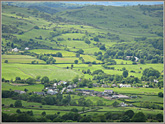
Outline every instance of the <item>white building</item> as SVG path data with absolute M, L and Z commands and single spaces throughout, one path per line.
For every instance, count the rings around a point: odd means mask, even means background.
M 28 46 L 27 48 L 26 46 L 25 50 L 29 50 Z
M 140 59 L 137 57 L 133 57 L 135 58 L 135 62 L 136 62 Z
M 113 90 L 104 90 L 104 93 L 113 94 L 114 93 Z
M 128 105 L 123 102 L 119 104 L 121 105 L 119 106 L 123 107 L 127 107 Z
M 127 97 L 129 96 L 118 94 L 120 95 L 113 95 L 112 98 L 118 98 L 125 99 L 129 99 L 131 97 Z
M 57 84 L 59 85 L 64 84 L 64 85 L 68 83 L 64 81 L 61 81 Z
M 160 82 L 158 80 L 154 79 L 154 82 L 156 83 Z
M 20 50 L 16 48 L 15 48 L 11 50 L 14 52 L 18 52 Z
M 121 84 L 118 86 L 123 87 L 131 87 L 131 85 L 129 84 Z
M 48 89 L 47 94 L 49 94 L 53 95 L 58 93 L 58 92 L 51 89 Z

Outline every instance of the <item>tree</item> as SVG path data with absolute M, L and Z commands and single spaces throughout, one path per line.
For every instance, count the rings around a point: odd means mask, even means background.
M 16 100 L 14 104 L 15 107 L 22 107 L 22 103 L 21 100 Z
M 45 84 L 43 83 L 49 83 L 49 78 L 46 76 L 45 76 L 41 79 L 41 83 Z
M 101 50 L 106 50 L 105 45 L 105 44 L 102 45 L 98 48 Z M 108 55 L 108 54 L 107 53 L 107 55 Z
M 98 37 L 94 37 L 94 41 L 99 42 L 99 38 Z
M 39 27 L 38 26 L 34 26 L 34 29 L 39 29 Z
M 156 70 L 151 67 L 150 68 L 146 68 L 143 72 L 143 75 L 147 77 L 154 76 L 156 76 L 158 78 L 160 76 L 160 72 Z
M 88 85 L 88 88 L 92 88 L 93 87 L 93 83 L 91 81 Z
M 140 64 L 145 64 L 144 59 L 140 59 Z
M 78 112 L 78 109 L 76 108 L 74 108 L 70 110 L 73 112 Z
M 16 80 L 21 80 L 21 78 L 20 77 L 16 77 Z
M 158 95 L 158 97 L 163 97 L 163 93 L 161 92 L 159 92 Z
M 130 118 L 126 115 L 125 115 L 121 118 L 120 122 L 130 122 Z
M 76 53 L 76 57 L 80 57 L 80 54 L 78 53 Z
M 112 102 L 113 107 L 117 107 L 119 104 L 116 100 L 113 104 Z
M 26 83 L 31 84 L 32 84 L 36 83 L 36 80 L 30 77 L 26 80 Z
M 46 114 L 45 110 L 44 113 L 43 111 L 41 115 L 43 116 L 47 115 Z
M 134 116 L 133 116 L 131 121 L 134 122 L 146 122 L 146 116 L 141 112 L 136 113 Z
M 105 72 L 100 69 L 98 70 L 96 70 L 92 73 L 95 74 L 99 74 L 100 72 L 103 73 Z
M 79 49 L 77 52 L 77 53 L 82 54 L 84 53 L 84 50 L 83 49 Z
M 62 57 L 62 53 L 58 52 L 56 54 L 57 57 Z
M 97 106 L 101 106 L 104 105 L 104 104 L 102 100 L 98 100 L 97 102 Z
M 5 60 L 4 63 L 8 63 L 8 60 Z
M 75 60 L 74 63 L 77 64 L 78 64 L 78 60 Z
M 89 45 L 91 43 L 89 39 L 86 38 L 85 40 L 85 44 L 86 43 Z
M 131 119 L 134 115 L 134 111 L 130 110 L 128 110 L 123 114 L 126 115 Z
M 16 113 L 20 114 L 21 112 L 19 108 L 18 110 L 17 108 Z
M 29 90 L 25 88 L 24 91 L 27 92 Z
M 74 84 L 78 82 L 79 77 L 77 76 L 75 76 L 72 81 L 73 81 Z
M 159 122 L 163 122 L 163 115 L 162 114 L 158 114 L 157 113 L 156 118 Z
M 85 105 L 88 107 L 93 105 L 93 102 L 89 99 L 88 98 L 85 102 Z
M 73 67 L 73 63 L 71 66 L 71 70 Z
M 41 76 L 37 75 L 39 76 L 36 76 L 36 80 L 40 80 Z
M 128 72 L 129 71 L 125 70 L 123 72 L 123 77 L 127 78 L 126 77 L 128 76 Z
M 12 104 L 10 104 L 10 107 L 14 107 L 14 105 Z

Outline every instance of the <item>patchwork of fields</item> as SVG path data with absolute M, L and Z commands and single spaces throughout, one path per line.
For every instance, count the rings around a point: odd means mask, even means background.
M 135 116 L 131 117 L 126 115 L 126 111 L 131 110 L 136 114 L 143 112 L 144 121 L 150 122 L 154 121 L 158 122 L 163 120 L 163 79 L 164 72 L 163 55 L 163 14 L 163 5 L 153 6 L 145 6 L 141 5 L 133 6 L 127 6 L 121 7 L 92 5 L 92 6 L 57 3 L 46 3 L 38 2 L 33 4 L 29 2 L 25 3 L 10 2 L 7 6 L 4 1 L 2 8 L 2 58 L 1 62 L 2 66 L 2 105 L 3 119 L 17 114 L 18 118 L 22 114 L 28 115 L 28 110 L 33 112 L 33 117 L 40 118 L 44 122 L 94 122 L 128 122 L 133 121 Z M 65 117 L 68 117 L 67 113 L 74 114 L 74 118 L 65 120 Z M 15 104 L 21 100 L 22 104 L 19 107 Z M 18 48 L 19 52 L 13 49 Z M 122 95 L 126 97 L 118 97 Z M 29 47 L 29 50 L 24 49 Z

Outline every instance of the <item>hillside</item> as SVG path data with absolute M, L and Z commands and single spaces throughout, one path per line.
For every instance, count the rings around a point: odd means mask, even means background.
M 163 38 L 162 5 L 146 6 L 141 5 L 137 6 L 120 7 L 106 6 L 86 6 L 72 10 L 69 10 L 60 12 L 56 12 L 52 15 L 45 12 L 41 12 L 36 9 L 25 8 L 8 6 L 4 5 L 2 14 L 3 18 L 3 22 L 2 29 L 3 27 L 2 37 L 7 40 L 2 41 L 4 42 L 11 41 L 19 48 L 28 46 L 32 49 L 36 48 L 55 49 L 63 49 L 67 47 L 73 51 L 82 46 L 86 49 L 91 48 L 99 49 L 104 44 L 106 49 L 102 49 L 104 54 L 109 48 L 117 53 L 110 57 L 115 58 L 122 49 L 124 51 L 124 55 L 132 55 L 140 57 L 141 56 L 146 56 L 147 58 L 142 57 L 148 62 L 151 62 L 152 59 L 156 59 L 152 56 L 158 55 L 157 62 L 162 64 L 163 44 Z M 89 39 L 91 45 L 84 43 L 85 39 Z M 94 39 L 95 37 L 99 38 L 99 42 Z M 9 39 L 8 35 L 13 35 Z M 4 52 L 5 51 L 5 47 L 9 47 L 7 46 L 3 47 Z M 36 30 L 35 26 L 40 27 Z M 39 36 L 36 31 L 40 32 Z M 23 13 L 18 13 L 21 11 Z M 131 51 L 131 53 L 127 52 Z
M 148 5 L 126 6 L 112 6 L 77 4 L 62 2 L 3 2 L 2 9 L 2 78 L 2 121 L 7 122 L 98 122 L 163 122 L 163 77 L 164 73 L 163 66 L 163 5 Z

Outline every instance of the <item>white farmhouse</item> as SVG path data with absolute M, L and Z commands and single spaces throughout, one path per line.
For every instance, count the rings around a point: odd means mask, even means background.
M 131 87 L 131 85 L 129 84 L 121 84 L 118 86 L 123 87 Z
M 53 95 L 58 93 L 58 92 L 51 89 L 48 89 L 47 94 L 49 94 Z
M 16 48 L 15 48 L 11 50 L 14 52 L 18 52 L 20 50 Z
M 27 48 L 26 46 L 25 50 L 29 50 L 28 46 Z

